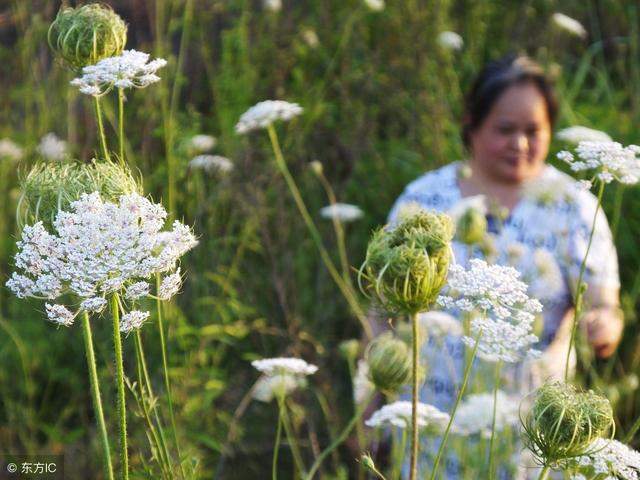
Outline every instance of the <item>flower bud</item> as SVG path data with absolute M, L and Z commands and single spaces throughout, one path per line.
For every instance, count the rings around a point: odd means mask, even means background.
M 385 480 L 385 477 L 378 471 L 370 454 L 366 453 L 361 456 L 360 461 L 364 468 L 373 474 L 378 478 Z
M 369 368 L 369 376 L 374 385 L 381 391 L 385 393 L 394 393 L 407 383 L 410 378 L 412 370 L 412 362 L 410 353 L 407 344 L 401 340 L 394 338 L 391 333 L 386 333 L 381 335 L 370 343 L 367 349 L 366 358 Z
M 51 48 L 56 54 L 73 68 L 79 69 L 88 65 L 92 65 L 105 58 L 118 55 L 123 51 L 127 38 L 127 27 L 123 20 L 109 6 L 93 3 L 74 8 L 66 7 L 61 8 L 48 31 L 48 41 Z
M 591 391 L 581 392 L 571 385 L 559 382 L 544 384 L 536 391 L 534 403 L 523 424 L 527 445 L 543 465 L 551 466 L 558 465 L 559 461 L 584 454 L 595 439 L 599 437 L 605 437 L 614 424 L 612 407 L 608 399 Z
M 481 212 L 473 208 L 469 208 L 460 218 L 457 223 L 456 234 L 459 240 L 463 243 L 470 245 L 476 244 L 482 242 L 487 230 L 487 221 L 485 215 Z
M 319 176 L 323 174 L 323 167 L 322 163 L 316 160 L 313 161 L 309 163 L 312 170 L 315 174 Z
M 354 339 L 350 339 L 341 342 L 338 347 L 341 354 L 349 363 L 355 361 L 358 356 L 360 349 L 360 344 L 358 340 Z
M 402 217 L 396 227 L 382 228 L 374 233 L 369 243 L 365 260 L 359 272 L 359 284 L 365 294 L 373 293 L 385 308 L 393 313 L 412 314 L 426 310 L 433 304 L 446 280 L 451 254 L 450 244 L 455 228 L 447 215 L 421 210 L 410 216 Z M 363 279 L 368 283 L 363 287 Z

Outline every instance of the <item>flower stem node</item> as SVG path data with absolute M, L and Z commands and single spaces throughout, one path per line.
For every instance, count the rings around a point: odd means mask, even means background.
M 359 285 L 366 295 L 373 293 L 379 302 L 390 312 L 405 314 L 412 314 L 426 310 L 433 304 L 446 281 L 451 255 L 450 243 L 454 233 L 453 223 L 448 215 L 422 210 L 410 216 L 403 217 L 397 225 L 384 227 L 374 232 L 368 246 L 365 260 L 359 272 Z
M 116 14 L 108 5 L 93 3 L 74 8 L 66 7 L 61 8 L 48 31 L 48 41 L 51 48 L 60 58 L 73 68 L 77 69 L 94 64 L 102 59 L 120 54 L 125 46 L 127 38 L 127 26 L 121 17 Z
M 379 390 L 385 393 L 391 394 L 395 393 L 404 385 L 410 381 L 412 369 L 412 361 L 409 349 L 406 343 L 399 339 L 393 337 L 392 333 L 388 332 L 378 337 L 370 343 L 365 354 L 369 369 L 369 375 L 370 379 Z

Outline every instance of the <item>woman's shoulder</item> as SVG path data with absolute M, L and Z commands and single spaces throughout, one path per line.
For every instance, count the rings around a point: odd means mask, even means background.
M 580 216 L 587 215 L 592 217 L 598 204 L 597 197 L 591 192 L 587 183 L 574 179 L 573 177 L 551 165 L 547 165 L 540 179 L 543 186 L 554 196 L 556 200 L 571 205 L 572 213 Z
M 409 183 L 404 190 L 404 194 L 431 193 L 435 191 L 446 190 L 456 186 L 457 171 L 460 162 L 453 162 L 436 169 L 428 171 Z

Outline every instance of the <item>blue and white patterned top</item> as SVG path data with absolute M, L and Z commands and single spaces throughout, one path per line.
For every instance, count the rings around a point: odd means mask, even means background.
M 529 294 L 543 303 L 543 324 L 537 333 L 540 339 L 537 348 L 543 351 L 553 341 L 561 321 L 566 313 L 573 305 L 572 294 L 586 250 L 597 205 L 595 196 L 583 189 L 577 181 L 548 164 L 537 179 L 524 188 L 522 197 L 503 223 L 491 215 L 487 215 L 489 234 L 493 247 L 489 257 L 479 247 L 470 247 L 457 241 L 452 242 L 456 262 L 466 267 L 469 258 L 484 258 L 491 263 L 510 264 L 521 272 L 523 281 L 529 285 Z M 465 348 L 459 336 L 448 335 L 442 340 L 429 339 L 422 348 L 421 361 L 426 367 L 426 379 L 420 395 L 421 401 L 434 405 L 444 411 L 450 411 L 462 379 Z M 422 208 L 448 213 L 463 199 L 458 182 L 460 162 L 456 162 L 425 174 L 409 184 L 395 203 L 388 217 L 388 223 L 394 223 L 403 208 L 411 208 L 416 204 Z M 600 208 L 597 215 L 595 230 L 584 277 L 588 285 L 604 288 L 619 288 L 617 255 L 605 215 Z M 508 393 L 524 395 L 536 388 L 547 378 L 562 378 L 567 349 L 563 348 L 554 354 L 543 355 L 541 359 L 513 365 L 504 365 L 500 388 Z M 493 367 L 477 360 L 473 375 L 484 381 L 484 387 L 476 390 L 491 391 Z M 446 478 L 458 478 L 456 460 L 454 455 L 446 460 Z M 429 459 L 433 454 L 433 448 L 423 447 L 422 471 L 429 471 Z

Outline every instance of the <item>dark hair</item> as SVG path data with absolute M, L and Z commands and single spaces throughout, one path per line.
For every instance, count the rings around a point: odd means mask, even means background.
M 552 83 L 538 64 L 528 57 L 511 54 L 488 63 L 476 78 L 465 99 L 465 108 L 462 129 L 462 139 L 468 149 L 470 142 L 470 133 L 480 126 L 487 116 L 495 103 L 505 90 L 514 85 L 526 83 L 531 83 L 536 86 L 544 98 L 546 104 L 549 122 L 553 129 L 558 111 L 558 104 Z

